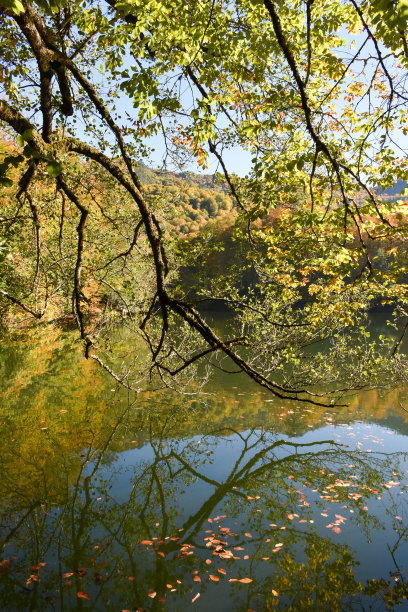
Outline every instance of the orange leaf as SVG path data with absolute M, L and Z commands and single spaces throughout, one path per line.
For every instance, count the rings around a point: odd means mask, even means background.
M 193 581 L 200 582 L 201 582 L 201 580 L 200 576 L 196 575 L 195 577 L 194 575 Z
M 157 593 L 154 591 L 150 591 L 148 594 L 149 597 L 153 599 L 154 598 L 155 598 Z
M 239 582 L 247 584 L 247 583 L 251 583 L 253 580 L 249 578 L 242 578 L 244 579 L 240 579 Z
M 142 545 L 153 545 L 153 541 L 151 540 L 143 540 L 139 543 Z
M 77 597 L 79 598 L 83 598 L 88 600 L 90 599 L 90 595 L 86 592 L 77 592 Z
M 209 575 L 209 578 L 214 582 L 219 582 L 219 576 L 215 575 Z
M 220 568 L 219 567 L 218 572 L 224 575 L 226 575 L 226 570 L 222 568 Z
M 200 597 L 200 593 L 197 593 L 193 599 L 192 598 L 192 603 L 193 603 Z

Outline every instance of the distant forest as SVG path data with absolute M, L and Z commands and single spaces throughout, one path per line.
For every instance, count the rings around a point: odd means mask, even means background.
M 154 170 L 142 165 L 135 170 L 140 180 L 143 184 L 150 200 L 157 200 L 158 206 L 163 209 L 163 213 L 169 226 L 168 230 L 182 239 L 195 237 L 207 222 L 211 220 L 220 221 L 223 226 L 230 224 L 237 214 L 233 201 L 228 192 L 228 186 L 224 181 L 220 181 L 216 175 L 202 175 L 187 171 L 179 173 L 161 170 Z M 173 214 L 168 214 L 170 209 Z

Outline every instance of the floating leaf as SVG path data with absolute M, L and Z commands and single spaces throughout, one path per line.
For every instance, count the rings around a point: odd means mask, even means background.
M 193 603 L 200 597 L 200 593 L 198 593 L 193 597 L 192 602 Z
M 213 582 L 219 582 L 219 576 L 210 574 L 209 577 Z
M 149 597 L 153 599 L 156 597 L 157 593 L 154 591 L 150 591 L 148 594 Z
M 90 599 L 90 595 L 86 592 L 77 592 L 77 597 L 89 600 Z

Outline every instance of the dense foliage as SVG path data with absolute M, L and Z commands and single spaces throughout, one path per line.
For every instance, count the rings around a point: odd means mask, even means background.
M 125 370 L 112 372 L 127 384 L 147 373 L 161 384 L 187 383 L 202 358 L 219 367 L 224 356 L 230 359 L 229 370 L 244 372 L 275 395 L 325 403 L 315 395 L 322 381 L 340 390 L 380 383 L 386 367 L 388 382 L 405 376 L 405 358 L 399 354 L 403 333 L 393 345 L 380 338 L 380 348 L 370 340 L 364 316 L 374 301 L 386 300 L 403 317 L 407 299 L 404 203 L 384 194 L 407 175 L 405 144 L 408 127 L 406 76 L 408 48 L 405 32 L 408 13 L 405 0 L 369 3 L 364 0 L 299 1 L 246 0 L 180 3 L 167 0 L 33 1 L 1 0 L 0 7 L 2 57 L 0 121 L 11 142 L 0 166 L 3 188 L 0 290 L 1 309 L 41 319 L 64 312 L 69 301 L 87 353 L 106 366 L 107 337 L 119 311 L 150 352 L 127 356 Z M 185 167 L 190 158 L 204 168 L 213 157 L 224 176 L 230 194 L 221 189 L 217 197 L 180 184 L 177 190 L 163 180 L 143 189 L 136 164 L 149 157 L 150 136 L 162 134 L 164 159 Z M 239 212 L 231 235 L 232 252 L 246 243 L 244 259 L 211 278 L 196 277 L 193 293 L 178 281 L 180 268 L 210 261 L 222 224 L 214 224 L 212 231 L 198 231 L 208 217 L 233 207 Z M 236 314 L 235 325 L 220 336 L 200 312 L 197 303 L 226 300 Z M 252 169 L 245 178 L 236 178 L 225 165 L 223 151 L 238 146 L 252 154 Z M 190 246 L 180 246 L 179 236 L 200 235 Z M 244 291 L 239 277 L 251 278 Z

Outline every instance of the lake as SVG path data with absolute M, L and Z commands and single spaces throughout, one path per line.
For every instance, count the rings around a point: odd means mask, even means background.
M 76 332 L 51 329 L 4 337 L 0 352 L 1 491 L 0 522 L 2 553 L 0 564 L 0 610 L 198 610 L 211 612 L 282 610 L 362 610 L 407 609 L 408 549 L 408 411 L 408 389 L 402 388 L 386 391 L 373 390 L 350 397 L 348 406 L 329 409 L 276 400 L 241 376 L 216 375 L 201 394 L 182 395 L 168 391 L 131 393 L 122 388 L 92 360 L 83 359 Z

